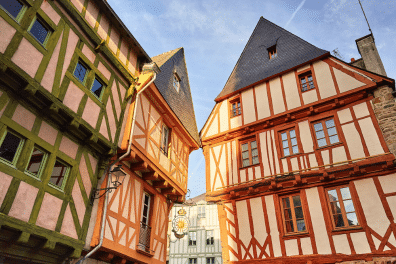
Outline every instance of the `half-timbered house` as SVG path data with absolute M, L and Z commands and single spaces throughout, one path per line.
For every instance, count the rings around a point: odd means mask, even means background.
M 218 203 L 224 263 L 336 263 L 355 260 L 365 261 L 387 260 L 396 255 L 396 214 L 395 125 L 396 107 L 393 95 L 394 80 L 386 77 L 372 34 L 356 41 L 362 58 L 349 64 L 312 45 L 282 28 L 261 17 L 223 89 L 215 100 L 216 104 L 200 133 L 206 162 L 206 178 L 207 200 Z

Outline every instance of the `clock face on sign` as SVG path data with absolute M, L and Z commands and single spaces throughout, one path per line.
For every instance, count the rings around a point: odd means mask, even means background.
M 188 230 L 189 225 L 189 221 L 187 217 L 184 215 L 186 215 L 186 211 L 183 209 L 182 209 L 178 211 L 178 213 L 179 215 L 174 218 L 172 222 L 172 230 L 177 238 L 181 238 L 184 237 Z

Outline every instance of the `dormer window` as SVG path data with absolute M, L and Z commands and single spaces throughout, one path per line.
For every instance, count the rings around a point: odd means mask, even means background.
M 269 58 L 270 60 L 276 58 L 277 56 L 277 54 L 276 45 L 273 46 L 267 49 L 268 50 Z
M 173 78 L 173 87 L 175 88 L 177 92 L 179 92 L 180 86 L 180 79 L 178 75 L 176 74 L 178 73 L 174 73 Z

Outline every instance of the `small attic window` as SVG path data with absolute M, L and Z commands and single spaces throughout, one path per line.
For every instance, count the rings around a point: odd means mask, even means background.
M 174 72 L 173 79 L 173 87 L 177 90 L 175 91 L 179 92 L 180 86 L 180 77 L 176 74 L 178 73 Z
M 276 45 L 273 46 L 267 49 L 268 50 L 269 58 L 270 60 L 276 58 L 277 56 L 277 54 Z

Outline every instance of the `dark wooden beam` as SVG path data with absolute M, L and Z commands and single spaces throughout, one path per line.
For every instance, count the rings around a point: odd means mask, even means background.
M 169 187 L 169 183 L 163 180 L 158 181 L 154 182 L 153 183 L 153 187 L 155 188 L 164 189 Z
M 154 181 L 159 179 L 159 174 L 156 172 L 147 172 L 142 174 L 142 179 L 145 180 L 150 180 Z
M 141 162 L 133 163 L 131 165 L 130 169 L 133 171 L 139 171 L 147 169 L 148 166 L 146 162 L 142 161 Z
M 177 191 L 173 188 L 172 187 L 168 188 L 162 189 L 161 193 L 165 195 L 168 194 L 175 194 L 176 192 Z

